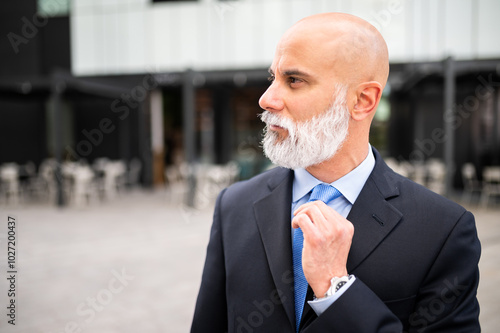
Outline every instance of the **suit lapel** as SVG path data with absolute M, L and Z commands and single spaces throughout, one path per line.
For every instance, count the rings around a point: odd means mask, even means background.
M 292 247 L 291 242 L 291 209 L 293 178 L 293 171 L 283 169 L 282 174 L 269 180 L 269 193 L 254 203 L 254 210 L 257 224 L 259 231 L 266 253 L 266 255 L 276 289 L 292 326 L 294 326 L 295 315 L 294 312 L 293 279 Z
M 351 272 L 356 269 L 371 252 L 378 246 L 400 221 L 402 217 L 402 213 L 386 200 L 399 195 L 398 189 L 394 182 L 394 172 L 387 167 L 376 150 L 374 148 L 374 153 L 376 160 L 375 167 L 360 193 L 349 214 L 347 219 L 353 223 L 355 231 L 348 259 L 347 266 L 348 271 Z

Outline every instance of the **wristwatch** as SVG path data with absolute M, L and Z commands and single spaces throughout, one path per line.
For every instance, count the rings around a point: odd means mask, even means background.
M 330 287 L 325 294 L 324 297 L 328 297 L 334 294 L 335 293 L 345 285 L 349 281 L 352 276 L 353 275 L 348 275 L 350 276 L 334 277 L 331 280 L 331 285 Z

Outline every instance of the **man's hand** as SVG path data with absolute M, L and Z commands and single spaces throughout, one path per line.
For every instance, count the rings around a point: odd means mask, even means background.
M 330 279 L 335 276 L 339 277 L 348 275 L 346 265 L 354 231 L 353 225 L 334 210 L 321 201 L 313 201 L 300 206 L 294 213 L 295 216 L 292 221 L 292 228 L 301 228 L 304 236 L 304 244 L 302 256 L 302 262 L 304 274 L 306 279 L 313 290 L 316 297 L 321 298 L 326 292 L 330 286 Z

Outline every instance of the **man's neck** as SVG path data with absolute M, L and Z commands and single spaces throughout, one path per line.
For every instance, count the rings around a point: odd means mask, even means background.
M 363 148 L 358 146 L 358 149 L 348 149 L 345 147 L 341 148 L 332 158 L 322 163 L 306 168 L 307 171 L 316 178 L 326 183 L 332 183 L 350 172 L 363 162 L 363 160 L 368 156 L 368 143 Z

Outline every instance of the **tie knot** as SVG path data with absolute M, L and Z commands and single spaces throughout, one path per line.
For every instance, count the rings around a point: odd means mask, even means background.
M 311 195 L 309 199 L 309 202 L 319 200 L 323 201 L 326 204 L 336 198 L 340 196 L 341 194 L 336 188 L 330 185 L 326 184 L 317 184 L 313 189 Z

